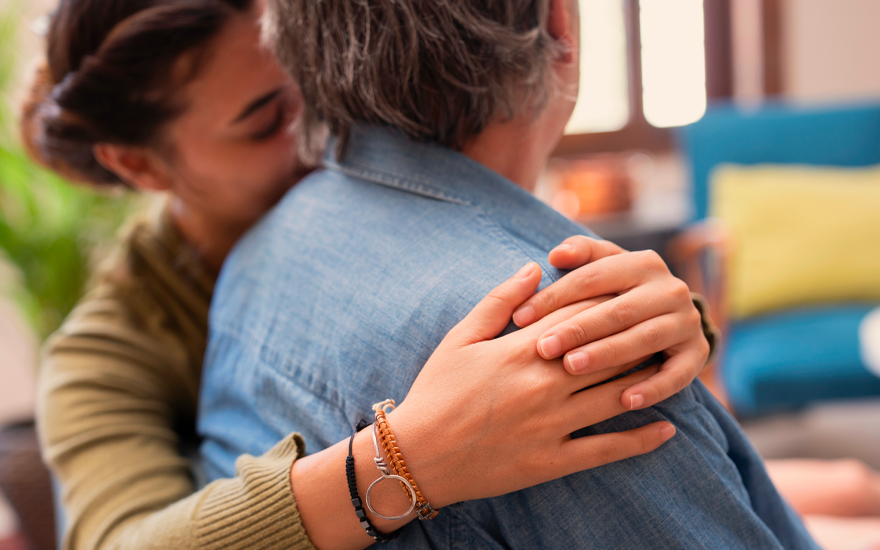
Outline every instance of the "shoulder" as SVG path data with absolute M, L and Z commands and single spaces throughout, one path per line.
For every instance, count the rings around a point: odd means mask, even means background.
M 432 272 L 443 280 L 470 283 L 455 292 L 480 296 L 531 260 L 539 263 L 546 275 L 545 285 L 561 276 L 546 260 L 550 248 L 578 231 L 573 224 L 544 219 L 559 215 L 535 201 L 519 219 L 528 219 L 528 228 L 520 228 L 477 204 L 428 192 L 423 189 L 366 180 L 328 168 L 311 175 L 296 187 L 240 241 L 222 270 L 212 316 L 215 328 L 226 325 L 263 324 L 264 313 L 242 321 L 256 304 L 277 306 L 300 302 L 303 294 L 328 291 L 324 285 L 337 284 L 347 286 L 366 284 L 374 272 L 389 281 L 397 279 L 399 285 L 414 277 L 422 283 L 408 291 L 417 293 Z M 355 272 L 360 281 L 350 279 Z
M 194 269 L 195 260 L 184 256 L 189 251 L 161 218 L 157 218 L 150 212 L 136 215 L 121 233 L 119 239 L 97 270 L 89 288 L 59 329 L 46 343 L 44 352 L 47 362 L 54 358 L 90 357 L 96 361 L 103 357 L 144 364 L 196 365 L 201 363 L 207 332 L 208 308 L 213 288 L 213 279 L 206 273 Z

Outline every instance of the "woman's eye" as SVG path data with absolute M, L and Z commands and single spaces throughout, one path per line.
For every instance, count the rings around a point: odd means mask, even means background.
M 281 105 L 277 106 L 275 115 L 267 126 L 263 129 L 251 136 L 251 139 L 256 142 L 264 141 L 276 135 L 284 126 L 286 118 L 284 109 Z

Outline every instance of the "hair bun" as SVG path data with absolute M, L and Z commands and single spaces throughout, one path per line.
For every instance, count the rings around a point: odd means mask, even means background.
M 82 137 L 87 131 L 80 120 L 65 111 L 56 101 L 57 93 L 68 79 L 57 85 L 52 79 L 48 63 L 44 61 L 40 64 L 35 72 L 28 96 L 22 106 L 20 125 L 21 138 L 26 152 L 34 161 L 71 181 L 101 185 L 122 183 L 118 177 L 105 169 L 97 162 L 92 151 L 92 143 Z

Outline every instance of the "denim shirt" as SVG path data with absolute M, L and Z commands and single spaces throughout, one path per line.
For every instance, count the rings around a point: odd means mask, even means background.
M 568 236 L 587 233 L 505 178 L 459 153 L 437 145 L 414 142 L 387 128 L 356 126 L 344 161 L 328 155 L 325 168 L 300 183 L 237 245 L 220 275 L 211 316 L 211 334 L 202 387 L 199 428 L 203 437 L 202 462 L 210 478 L 234 475 L 234 459 L 243 453 L 261 454 L 292 430 L 302 434 L 311 453 L 347 438 L 358 419 L 371 417 L 370 404 L 389 398 L 402 402 L 419 371 L 442 339 L 489 291 L 531 260 L 542 265 L 542 288 L 563 275 L 548 264 L 546 254 Z M 445 508 L 435 520 L 410 523 L 394 545 L 403 548 L 817 548 L 772 486 L 760 460 L 737 425 L 698 381 L 656 407 L 626 414 L 578 432 L 577 436 L 629 429 L 659 420 L 670 420 L 679 433 L 657 451 L 496 498 L 461 503 Z

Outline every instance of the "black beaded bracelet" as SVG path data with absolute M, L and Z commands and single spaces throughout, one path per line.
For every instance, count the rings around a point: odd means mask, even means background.
M 367 516 L 358 493 L 355 472 L 353 452 L 353 440 L 357 432 L 359 432 L 370 425 L 363 419 L 358 422 L 356 428 L 356 432 L 351 436 L 349 444 L 349 451 L 346 461 L 346 474 L 351 500 L 355 510 L 358 520 L 369 536 L 379 543 L 383 543 L 391 541 L 395 539 L 399 536 L 401 529 L 395 531 L 387 534 L 379 531 L 374 527 Z

